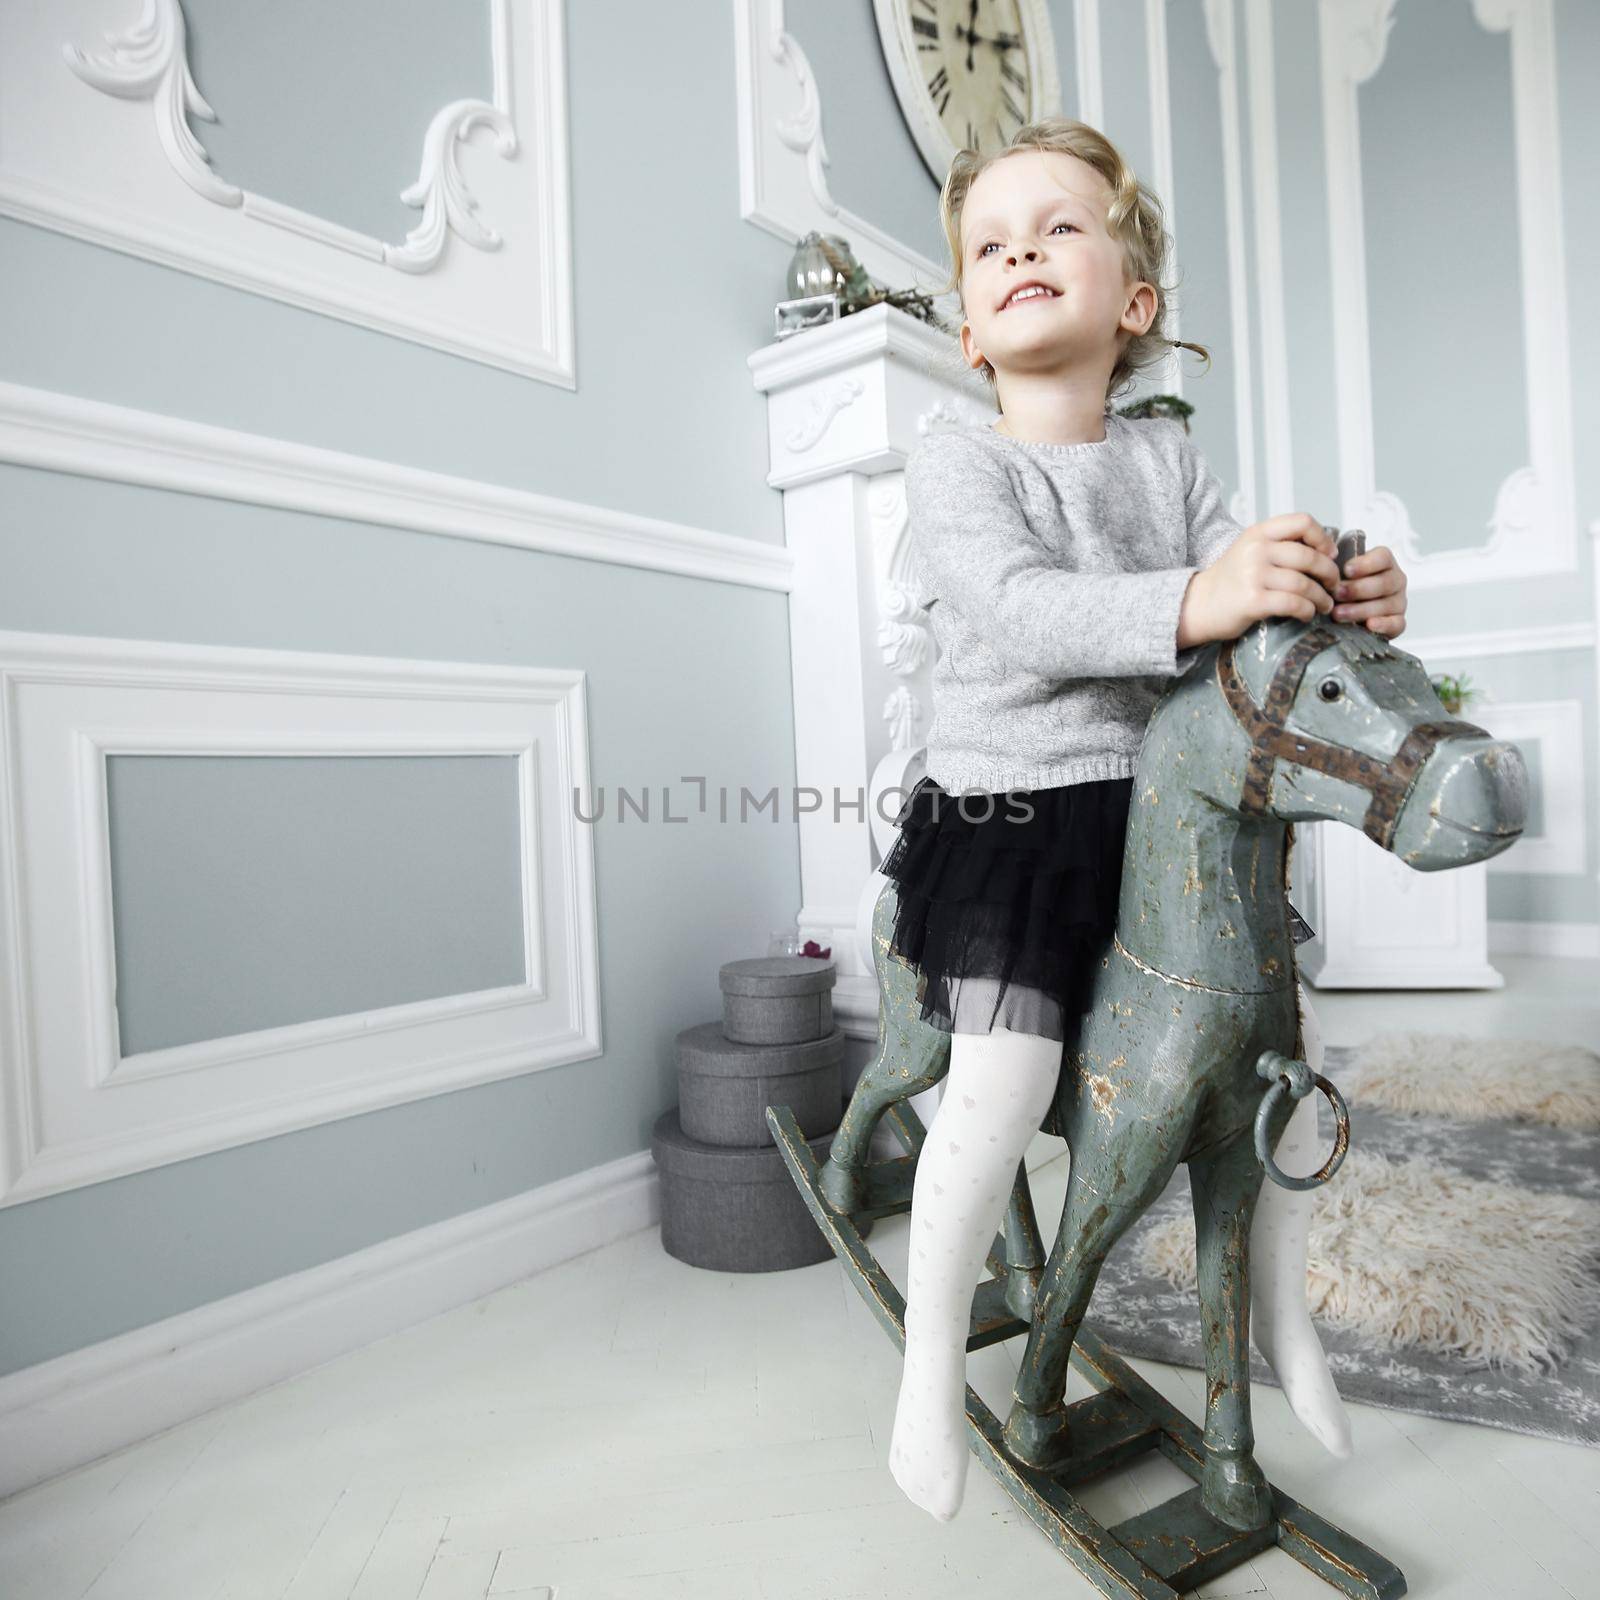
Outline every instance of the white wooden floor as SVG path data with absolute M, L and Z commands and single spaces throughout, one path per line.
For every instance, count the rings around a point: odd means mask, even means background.
M 0 1597 L 16 1600 L 470 1600 L 494 1594 L 584 1600 L 966 1600 L 982 1595 L 1093 1595 L 1093 1591 L 1013 1507 L 974 1458 L 962 1514 L 941 1525 L 903 1500 L 885 1464 L 900 1357 L 832 1261 L 784 1274 L 705 1273 L 668 1257 L 650 1228 L 0 1503 Z M 1355 1458 L 1334 1461 L 1294 1421 L 1276 1387 L 1255 1390 L 1258 1455 L 1274 1482 L 1397 1561 L 1416 1596 L 1540 1600 L 1600 1598 L 1600 1451 L 1354 1405 Z M 1452 1027 L 1475 1006 L 1484 1032 L 1595 1040 L 1597 964 L 1502 961 L 1516 993 L 1465 998 L 1422 1021 L 1438 997 L 1315 996 L 1330 1043 L 1356 1043 L 1376 1026 Z M 1179 1470 L 1158 1458 L 1084 1491 L 1090 1510 L 1111 1523 L 1189 1486 Z M 1329 1597 L 1333 1592 L 1275 1549 L 1200 1594 Z M 1020 1339 L 970 1357 L 973 1385 L 1003 1416 Z M 1193 1416 L 1203 1411 L 1198 1373 L 1137 1360 L 1136 1369 Z M 871 1242 L 893 1277 L 904 1283 L 906 1217 L 879 1224 Z M 1037 1170 L 1034 1188 L 1047 1235 L 1060 1208 L 1064 1161 Z

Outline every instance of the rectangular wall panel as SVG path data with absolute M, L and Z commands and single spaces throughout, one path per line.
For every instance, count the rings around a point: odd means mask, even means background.
M 0 1203 L 10 1203 L 407 1100 L 595 1056 L 601 1052 L 592 842 L 571 798 L 588 790 L 588 764 L 583 673 L 0 632 L 0 1018 Z M 117 917 L 106 780 L 114 759 L 157 757 L 501 757 L 516 765 L 514 884 L 522 958 L 510 982 L 127 1053 L 117 1007 Z M 394 939 L 391 909 L 374 912 L 374 944 Z M 255 898 L 241 891 L 233 915 L 250 920 Z M 463 832 L 479 827 L 477 812 L 462 810 Z M 421 923 L 428 913 L 414 897 L 408 912 Z

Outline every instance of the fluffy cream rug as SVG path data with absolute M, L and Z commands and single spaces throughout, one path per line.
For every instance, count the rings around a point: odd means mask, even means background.
M 1568 1341 L 1600 1316 L 1600 1202 L 1475 1179 L 1424 1157 L 1397 1162 L 1379 1153 L 1352 1150 L 1332 1182 L 1315 1191 L 1308 1245 L 1308 1305 L 1314 1315 L 1392 1346 L 1411 1345 L 1479 1364 L 1502 1365 L 1533 1373 L 1560 1363 Z M 1137 1246 L 1146 1269 L 1192 1291 L 1196 1280 L 1193 1219 L 1185 1210 L 1150 1227 Z
M 1568 1128 L 1600 1128 L 1600 1055 L 1583 1047 L 1530 1040 L 1496 1040 L 1449 1034 L 1392 1031 L 1369 1038 L 1356 1053 L 1354 1074 L 1343 1087 L 1348 1100 L 1405 1112 L 1425 1112 L 1472 1120 L 1515 1118 Z

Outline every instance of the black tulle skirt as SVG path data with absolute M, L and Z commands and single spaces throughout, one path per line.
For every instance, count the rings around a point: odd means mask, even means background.
M 1064 1040 L 1074 1037 L 1091 994 L 1093 975 L 1115 928 L 1133 778 L 1113 778 L 1031 790 L 954 795 L 926 776 L 909 794 L 898 821 L 901 830 L 880 869 L 897 883 L 898 907 L 891 942 L 892 952 L 921 972 L 921 1019 L 948 1032 L 987 1033 L 997 1026 Z
M 925 776 L 911 792 L 897 820 L 900 831 L 880 869 L 897 883 L 898 906 L 890 942 L 892 952 L 921 972 L 921 1019 L 948 1032 L 989 1033 L 995 1026 L 1073 1042 L 1092 995 L 1093 978 L 1115 932 L 1133 778 L 1129 776 L 1039 789 L 953 795 Z M 1295 946 L 1316 935 L 1291 903 L 1287 906 L 1290 934 Z

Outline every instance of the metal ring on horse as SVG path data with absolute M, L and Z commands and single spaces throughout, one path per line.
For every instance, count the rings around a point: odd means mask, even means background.
M 1347 1105 L 1336 1085 L 1322 1074 L 1314 1074 L 1314 1085 L 1326 1095 L 1335 1112 L 1336 1124 L 1334 1147 L 1326 1163 L 1317 1172 L 1305 1177 L 1293 1177 L 1285 1173 L 1276 1165 L 1268 1144 L 1268 1128 L 1273 1110 L 1282 1096 L 1290 1092 L 1291 1084 L 1287 1074 L 1278 1075 L 1264 1097 L 1254 1122 L 1254 1141 L 1256 1153 L 1269 1177 L 1283 1188 L 1299 1191 L 1309 1190 L 1328 1182 L 1341 1164 L 1350 1146 L 1350 1123 Z

